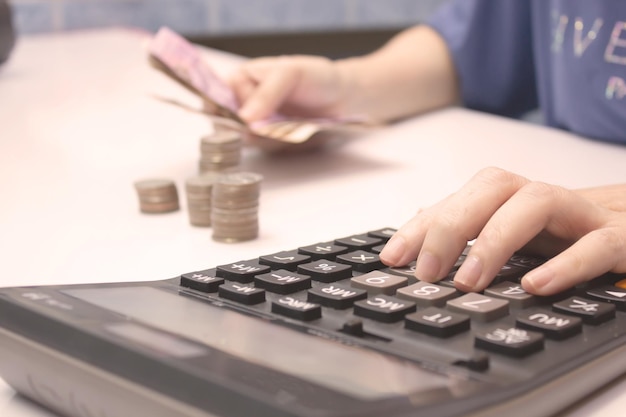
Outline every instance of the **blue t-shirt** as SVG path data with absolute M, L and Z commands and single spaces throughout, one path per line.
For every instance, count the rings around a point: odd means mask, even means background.
M 498 114 L 516 117 L 537 107 L 541 109 L 548 125 L 566 129 L 588 137 L 615 142 L 626 143 L 626 0 L 452 0 L 437 11 L 428 23 L 444 37 L 451 51 L 459 77 L 462 97 L 466 106 Z

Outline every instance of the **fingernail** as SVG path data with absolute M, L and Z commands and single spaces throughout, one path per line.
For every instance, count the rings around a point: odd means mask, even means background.
M 473 289 L 477 283 L 481 275 L 482 271 L 482 261 L 476 256 L 469 255 L 464 261 L 459 269 L 455 275 L 454 280 L 455 283 L 459 284 L 469 290 Z
M 531 293 L 535 293 L 540 291 L 542 289 L 553 280 L 554 274 L 551 268 L 545 266 L 539 267 L 529 272 L 523 277 L 522 281 Z
M 393 235 L 390 239 L 386 244 L 383 249 L 380 253 L 380 258 L 383 263 L 390 265 L 396 266 L 405 253 L 406 243 L 403 237 L 398 235 Z
M 437 278 L 439 273 L 440 267 L 440 261 L 436 256 L 429 252 L 421 252 L 417 260 L 415 272 L 415 276 L 420 280 L 431 281 Z

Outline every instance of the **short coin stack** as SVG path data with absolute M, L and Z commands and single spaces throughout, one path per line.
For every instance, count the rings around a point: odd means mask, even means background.
M 227 129 L 217 129 L 212 133 L 201 138 L 200 148 L 201 154 L 199 165 L 199 171 L 202 173 L 213 171 L 223 171 L 238 166 L 240 162 L 243 142 L 242 133 L 235 130 Z
M 238 242 L 255 239 L 258 235 L 259 229 L 258 215 L 260 191 L 262 176 L 256 173 L 248 172 L 225 173 L 219 176 L 213 186 L 211 223 L 213 228 L 213 239 L 222 242 Z
M 217 174 L 213 175 L 209 173 L 187 179 L 185 184 L 189 219 L 190 223 L 195 226 L 206 227 L 211 226 L 212 196 L 213 185 L 217 178 Z
M 166 179 L 147 179 L 135 182 L 135 188 L 138 194 L 141 212 L 151 214 L 172 212 L 179 209 L 179 202 L 177 189 L 174 181 Z

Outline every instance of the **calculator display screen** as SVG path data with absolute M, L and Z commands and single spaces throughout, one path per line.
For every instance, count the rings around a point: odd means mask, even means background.
M 467 381 L 458 381 L 453 378 L 424 370 L 415 365 L 375 352 L 304 334 L 258 319 L 150 287 L 117 287 L 65 290 L 66 294 L 102 308 L 120 313 L 152 327 L 167 332 L 160 335 L 139 326 L 124 326 L 121 333 L 119 326 L 111 325 L 110 333 L 124 336 L 129 342 L 151 345 L 156 349 L 176 357 L 183 357 L 195 351 L 190 346 L 206 346 L 223 351 L 247 361 L 332 389 L 355 398 L 372 400 L 398 396 L 412 396 L 416 394 L 443 390 L 462 391 Z M 169 340 L 172 334 L 180 336 L 179 341 Z

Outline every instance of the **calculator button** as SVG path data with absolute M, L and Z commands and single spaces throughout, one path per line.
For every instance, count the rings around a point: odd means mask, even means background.
M 282 269 L 255 276 L 254 281 L 255 287 L 264 289 L 271 292 L 281 294 L 288 294 L 299 291 L 309 289 L 311 286 L 311 278 L 308 276 Z
M 545 310 L 536 309 L 529 311 L 525 311 L 518 315 L 516 321 L 517 325 L 521 328 L 525 328 L 542 332 L 547 337 L 552 339 L 561 340 L 581 332 L 582 326 L 582 320 L 578 317 L 564 315 Z
M 378 230 L 370 231 L 366 235 L 383 240 L 385 242 L 389 240 L 395 233 L 398 229 L 390 228 L 383 228 Z
M 616 305 L 619 310 L 626 310 L 626 289 L 621 288 L 614 286 L 607 286 L 609 285 L 591 289 L 587 291 L 587 295 L 599 300 L 608 302 Z
M 348 265 L 331 261 L 325 259 L 322 259 L 309 263 L 298 265 L 297 269 L 298 273 L 310 276 L 313 280 L 328 283 L 352 277 L 352 268 Z
M 220 285 L 224 283 L 224 279 L 216 276 L 216 268 L 184 274 L 180 277 L 180 286 L 207 293 L 217 292 Z
M 367 250 L 382 243 L 382 239 L 372 237 L 365 234 L 360 234 L 334 240 L 337 245 L 347 246 L 350 250 Z
M 347 252 L 350 250 L 345 246 L 336 245 L 334 242 L 325 242 L 312 245 L 306 246 L 298 248 L 298 253 L 305 255 L 310 256 L 311 260 L 325 259 L 334 260 L 336 256 Z
M 439 337 L 448 337 L 469 330 L 470 326 L 470 318 L 468 315 L 451 312 L 444 309 L 434 307 L 430 307 L 415 313 L 408 314 L 405 319 L 405 328 Z
M 475 335 L 475 346 L 484 349 L 510 356 L 518 357 L 522 357 L 538 351 L 542 350 L 544 345 L 544 337 L 542 333 L 512 327 L 502 326 L 497 326 L 486 330 L 477 331 Z
M 218 266 L 216 273 L 218 276 L 226 279 L 243 283 L 247 283 L 252 282 L 255 275 L 270 272 L 270 267 L 260 264 L 255 260 L 250 261 L 242 261 L 224 265 Z
M 454 277 L 456 273 L 456 271 L 452 271 L 445 277 L 438 281 L 437 280 L 437 284 L 451 288 L 456 288 L 454 282 Z
M 527 273 L 529 269 L 518 265 L 504 264 L 494 278 L 492 282 L 498 283 L 505 280 L 513 281 L 517 281 L 521 280 L 522 276 Z
M 454 265 L 446 276 L 437 282 L 437 284 L 451 288 L 455 288 L 454 278 L 458 270 L 462 264 L 466 257 L 465 255 L 461 255 L 457 260 Z
M 280 298 L 272 303 L 272 312 L 303 321 L 309 321 L 321 318 L 321 308 L 319 304 L 299 300 L 289 296 L 285 296 Z
M 485 289 L 484 295 L 507 300 L 512 307 L 525 308 L 532 306 L 537 302 L 537 297 L 528 293 L 517 283 L 509 281 L 505 281 Z
M 626 279 L 623 279 L 618 281 L 613 285 L 622 289 L 626 289 Z
M 475 293 L 468 293 L 460 297 L 452 299 L 447 301 L 447 306 L 450 310 L 465 314 L 469 314 L 471 318 L 484 322 L 488 322 L 502 317 L 508 314 L 508 301 L 490 297 Z
M 383 243 L 382 245 L 378 245 L 371 248 L 369 251 L 376 254 L 380 254 L 384 248 L 385 246 Z
M 456 296 L 458 293 L 456 289 L 434 284 L 420 281 L 407 287 L 401 288 L 397 290 L 396 296 L 405 299 L 415 302 L 419 306 L 425 307 L 432 306 L 445 306 L 446 301 Z
M 553 310 L 559 312 L 567 314 L 572 314 L 579 317 L 587 324 L 599 324 L 615 317 L 615 305 L 608 303 L 599 301 L 591 300 L 584 298 L 575 296 L 553 304 Z
M 417 309 L 415 303 L 397 298 L 381 294 L 368 299 L 355 302 L 354 307 L 354 314 L 360 316 L 387 323 L 397 322 L 403 319 L 406 314 L 414 312 Z
M 519 254 L 514 254 L 509 260 L 506 264 L 519 266 L 527 269 L 528 270 L 535 268 L 541 265 L 545 262 L 543 259 L 538 258 Z
M 386 267 L 381 261 L 378 255 L 373 253 L 361 250 L 358 250 L 337 256 L 336 261 L 347 264 L 352 266 L 355 271 L 364 273 L 379 269 Z
M 265 290 L 258 288 L 256 288 L 250 285 L 233 282 L 227 282 L 219 287 L 219 297 L 247 305 L 257 304 L 265 301 Z
M 309 301 L 318 303 L 326 307 L 330 307 L 336 309 L 346 309 L 352 307 L 355 301 L 361 300 L 367 298 L 367 292 L 364 290 L 342 285 L 340 284 L 332 283 L 312 288 L 307 292 L 307 300 Z
M 372 294 L 376 294 L 381 293 L 389 295 L 394 295 L 397 289 L 407 285 L 407 278 L 378 271 L 373 271 L 368 273 L 358 276 L 352 278 L 350 282 L 353 287 L 363 289 Z
M 259 259 L 260 264 L 269 266 L 275 269 L 284 269 L 292 271 L 296 271 L 297 265 L 310 261 L 310 256 L 298 253 L 298 252 L 294 250 L 292 251 L 284 251 L 268 255 L 261 256 Z
M 416 263 L 417 262 L 413 261 L 405 266 L 399 267 L 387 268 L 390 272 L 396 275 L 406 276 L 410 281 L 415 282 L 417 281 L 415 274 Z

